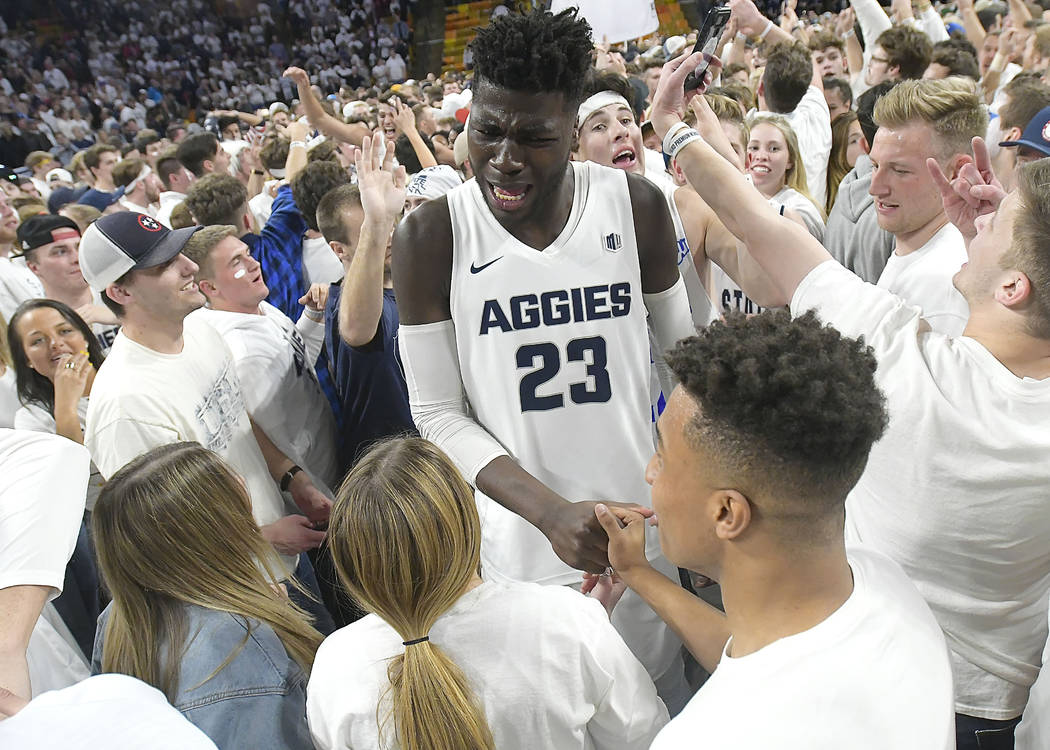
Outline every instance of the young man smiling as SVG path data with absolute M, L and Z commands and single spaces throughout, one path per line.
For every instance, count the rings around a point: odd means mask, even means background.
M 539 11 L 500 17 L 479 32 L 473 44 L 476 79 L 468 131 L 470 162 L 477 178 L 410 213 L 394 235 L 392 268 L 401 322 L 399 338 L 413 414 L 421 434 L 441 445 L 475 487 L 483 521 L 482 570 L 488 579 L 570 584 L 580 582 L 580 570 L 602 572 L 608 564 L 606 539 L 593 513 L 594 501 L 622 501 L 645 513 L 643 467 L 652 449 L 647 312 L 661 352 L 693 331 L 684 285 L 677 270 L 675 232 L 661 191 L 637 176 L 569 158 L 591 50 L 589 27 L 570 10 L 556 15 Z M 612 619 L 675 713 L 687 697 L 678 641 L 640 600 L 629 595 Z M 652 540 L 650 554 L 661 568 L 673 573 Z

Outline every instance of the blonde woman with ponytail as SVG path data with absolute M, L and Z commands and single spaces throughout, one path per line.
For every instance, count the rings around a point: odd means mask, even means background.
M 107 481 L 91 516 L 100 572 L 113 601 L 99 619 L 92 672 L 117 672 L 133 676 L 161 690 L 171 703 L 224 750 L 305 750 L 313 748 L 305 718 L 306 682 L 321 636 L 275 582 L 285 577 L 255 522 L 244 484 L 217 455 L 192 442 L 161 446 L 130 462 Z
M 315 745 L 320 749 L 447 750 L 645 749 L 668 718 L 648 675 L 612 627 L 601 604 L 569 588 L 528 583 L 484 581 L 479 577 L 481 531 L 472 491 L 448 457 L 433 444 L 419 438 L 398 438 L 379 444 L 357 464 L 342 485 L 330 519 L 329 543 L 340 580 L 359 605 L 372 614 L 330 635 L 319 649 L 308 689 L 307 713 Z

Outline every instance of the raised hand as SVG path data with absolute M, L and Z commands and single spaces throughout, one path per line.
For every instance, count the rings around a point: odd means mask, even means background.
M 407 183 L 407 174 L 403 165 L 393 168 L 394 148 L 388 143 L 381 163 L 379 155 L 384 143 L 382 132 L 377 130 L 373 138 L 365 137 L 362 149 L 355 151 L 355 163 L 362 206 L 364 210 L 366 219 L 376 219 L 385 222 L 395 220 L 404 207 Z
M 287 68 L 283 73 L 283 77 L 289 78 L 294 83 L 298 86 L 303 86 L 308 88 L 310 84 L 309 79 L 309 75 L 301 68 L 293 66 Z
M 64 355 L 59 361 L 54 376 L 55 403 L 75 404 L 83 396 L 86 386 L 89 373 L 94 370 L 86 350 L 73 355 Z
M 954 179 L 949 179 L 935 159 L 927 159 L 927 167 L 941 194 L 943 206 L 948 219 L 953 223 L 968 242 L 978 233 L 974 223 L 977 217 L 994 212 L 1006 194 L 993 172 L 987 148 L 982 138 L 976 136 L 972 142 L 975 162 L 963 164 Z
M 758 9 L 752 0 L 730 0 L 729 5 L 732 12 L 732 18 L 736 19 L 740 31 L 749 36 L 757 36 L 766 28 L 768 20 Z
M 416 130 L 416 126 L 415 115 L 411 108 L 402 102 L 399 97 L 394 97 L 391 101 L 395 111 L 394 119 L 396 129 L 399 134 L 406 134 Z

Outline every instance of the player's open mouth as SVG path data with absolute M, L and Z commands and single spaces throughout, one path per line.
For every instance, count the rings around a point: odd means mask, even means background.
M 497 186 L 490 183 L 489 186 L 494 200 L 497 207 L 505 211 L 515 210 L 521 205 L 530 188 L 528 185 L 518 186 Z
M 620 151 L 612 158 L 613 166 L 623 169 L 628 169 L 634 166 L 637 162 L 637 158 L 633 149 L 628 148 Z

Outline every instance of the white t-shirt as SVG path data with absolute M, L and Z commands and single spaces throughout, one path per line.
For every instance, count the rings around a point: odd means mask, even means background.
M 1039 675 L 1031 689 L 1028 702 L 1021 722 L 1016 729 L 1015 738 L 1015 750 L 1046 750 L 1050 745 L 1050 638 L 1042 654 L 1042 666 Z
M 21 407 L 21 403 L 18 398 L 15 370 L 11 367 L 6 367 L 0 377 L 0 428 L 13 428 L 15 414 Z
M 948 222 L 922 247 L 906 255 L 891 254 L 876 285 L 893 293 L 909 304 L 921 308 L 923 316 L 934 330 L 952 336 L 961 336 L 969 317 L 969 309 L 965 300 L 953 284 L 952 278 L 967 260 L 965 241 L 956 227 Z
M 316 283 L 327 284 L 334 283 L 342 280 L 345 273 L 342 263 L 323 237 L 309 238 L 305 236 L 302 242 L 303 254 L 303 271 L 307 285 Z
M 830 122 L 830 112 L 822 90 L 810 85 L 794 111 L 783 115 L 791 125 L 797 137 L 801 157 L 805 168 L 809 192 L 819 205 L 825 205 L 827 172 L 832 143 L 832 136 Z
M 55 435 L 17 430 L 0 429 L 0 529 L 0 589 L 18 585 L 33 585 L 53 587 L 52 599 L 61 593 L 66 565 L 73 550 L 84 512 L 84 500 L 88 477 L 89 456 L 83 446 Z
M 667 712 L 646 672 L 614 630 L 602 606 L 571 589 L 533 584 L 486 582 L 463 595 L 431 628 L 430 639 L 462 670 L 484 710 L 496 747 L 505 750 L 555 748 L 562 750 L 646 748 L 667 719 Z M 402 637 L 374 613 L 331 634 L 318 649 L 307 692 L 307 715 L 314 742 L 319 749 L 380 747 L 376 707 L 388 687 L 387 666 L 390 659 L 403 652 Z M 388 726 L 383 747 L 395 748 Z M 388 702 L 379 713 L 386 716 Z
M 159 206 L 155 218 L 165 226 L 171 229 L 171 215 L 175 207 L 185 200 L 186 195 L 176 191 L 164 191 L 159 194 Z
M 16 429 L 57 434 L 57 424 L 52 414 L 38 404 L 33 403 L 22 406 L 16 413 L 14 419 L 14 425 Z M 86 507 L 89 512 L 93 510 L 103 483 L 103 479 L 93 461 L 90 468 L 90 477 L 87 490 Z M 77 406 L 77 413 L 81 431 L 85 429 L 89 398 L 85 396 L 79 399 Z
M 34 699 L 18 714 L 0 722 L 0 746 L 14 750 L 18 748 L 62 748 L 66 750 L 95 750 L 100 747 L 109 750 L 139 750 L 146 747 L 156 750 L 215 750 L 215 744 L 171 705 L 160 691 L 132 677 L 119 674 L 104 674 L 91 677 L 71 687 L 46 693 Z
M 45 297 L 45 293 L 39 279 L 26 266 L 23 258 L 12 259 L 0 256 L 0 313 L 5 321 L 9 321 L 20 304 L 25 300 Z
M 329 404 L 316 379 L 314 365 L 323 343 L 324 325 L 310 320 L 305 314 L 296 325 L 279 310 L 266 302 L 261 302 L 259 315 L 229 312 L 203 308 L 189 316 L 203 319 L 220 333 L 231 353 L 249 414 L 278 448 L 330 489 L 337 480 L 338 468 L 335 449 L 336 423 Z
M 696 747 L 741 750 L 887 750 L 955 750 L 951 673 L 944 638 L 929 609 L 898 565 L 879 553 L 861 548 L 848 548 L 847 555 L 854 578 L 854 590 L 842 606 L 817 626 L 774 642 L 753 653 L 737 658 L 730 657 L 731 638 L 715 671 L 682 712 L 658 736 L 651 750 L 673 750 Z
M 1040 654 L 1047 640 L 1046 595 L 1050 587 L 1050 515 L 1047 511 L 1050 485 L 1050 379 L 1018 378 L 973 338 L 950 338 L 922 326 L 921 311 L 884 290 L 866 283 L 832 260 L 814 269 L 798 286 L 790 307 L 795 315 L 811 308 L 846 335 L 863 335 L 879 361 L 876 379 L 886 397 L 890 419 L 885 436 L 873 446 L 866 470 L 847 500 L 846 538 L 879 550 L 901 565 L 930 606 L 947 637 L 954 675 L 957 712 L 990 719 L 1011 719 L 1021 714 L 1038 671 Z
M 279 488 L 270 475 L 252 429 L 230 353 L 219 334 L 204 321 L 190 317 L 184 322 L 184 348 L 180 354 L 164 354 L 147 348 L 120 333 L 94 381 L 87 417 L 85 441 L 103 477 L 110 477 L 131 460 L 157 446 L 183 441 L 195 441 L 218 454 L 244 479 L 248 489 L 256 522 L 263 527 L 287 515 Z M 285 558 L 284 562 L 294 570 L 294 558 Z
M 815 205 L 801 193 L 789 187 L 784 187 L 768 201 L 776 208 L 782 206 L 795 212 L 799 215 L 810 234 L 820 242 L 823 242 L 826 225 L 823 217 Z
M 272 205 L 274 201 L 274 197 L 271 191 L 274 185 L 280 183 L 280 180 L 270 180 L 263 183 L 263 188 L 260 193 L 253 197 L 249 201 L 249 209 L 252 213 L 259 227 L 264 227 L 272 213 Z

